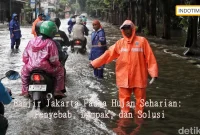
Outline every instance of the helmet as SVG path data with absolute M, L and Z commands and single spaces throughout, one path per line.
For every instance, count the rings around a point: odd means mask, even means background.
M 76 22 L 75 18 L 72 18 L 71 20 L 72 22 Z
M 43 22 L 44 21 L 39 21 L 35 26 L 35 30 L 37 35 L 40 35 L 40 27 Z
M 45 35 L 51 38 L 53 38 L 56 33 L 57 33 L 58 29 L 55 23 L 51 21 L 45 21 L 41 24 L 40 29 L 40 33 L 43 35 Z
M 59 28 L 61 24 L 61 22 L 59 18 L 52 18 L 54 19 L 50 19 L 50 21 L 53 21 L 57 26 Z
M 76 17 L 76 23 L 81 24 L 82 22 L 82 18 L 80 17 Z

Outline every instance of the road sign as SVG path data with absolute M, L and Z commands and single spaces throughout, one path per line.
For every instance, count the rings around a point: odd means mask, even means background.
M 35 7 L 35 0 L 30 0 L 30 7 L 34 9 Z

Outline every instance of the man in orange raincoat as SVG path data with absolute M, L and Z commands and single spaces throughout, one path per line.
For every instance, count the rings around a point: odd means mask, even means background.
M 126 104 L 130 103 L 130 98 L 133 91 L 136 99 L 135 114 L 136 115 L 143 113 L 144 107 L 144 106 L 140 104 L 147 100 L 146 99 L 146 92 L 148 73 L 149 73 L 152 78 L 153 79 L 149 82 L 151 83 L 155 80 L 154 79 L 158 77 L 158 68 L 156 60 L 151 48 L 146 38 L 140 36 L 136 36 L 135 33 L 135 27 L 131 20 L 126 20 L 120 27 L 123 36 L 124 37 L 119 40 L 113 45 L 102 55 L 98 58 L 92 61 L 90 65 L 94 68 L 97 68 L 112 61 L 112 60 L 117 59 L 116 62 L 116 82 L 119 89 L 119 97 L 121 112 L 124 113 L 128 113 L 130 110 L 130 106 Z
M 31 33 L 35 36 L 33 37 L 37 37 L 36 30 L 35 32 L 35 27 L 38 22 L 43 21 L 42 16 L 43 18 L 43 14 L 41 14 L 43 13 L 39 14 L 37 19 L 33 22 L 32 27 L 32 32 Z

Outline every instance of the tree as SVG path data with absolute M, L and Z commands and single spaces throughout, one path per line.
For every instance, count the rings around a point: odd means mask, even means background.
M 187 38 L 185 43 L 185 47 L 186 47 L 190 48 L 188 49 L 184 52 L 184 55 L 189 55 L 200 54 L 198 49 L 199 47 L 197 43 L 197 35 L 198 37 L 197 33 L 199 24 L 198 23 L 200 23 L 200 22 L 198 22 L 198 17 L 196 16 L 190 16 L 188 20 L 189 23 L 187 33 Z M 191 5 L 196 5 L 200 4 L 200 2 L 197 0 L 191 0 Z
M 79 6 L 80 4 L 80 9 L 81 11 L 85 11 L 86 4 L 86 0 L 78 0 Z
M 156 35 L 156 0 L 150 0 L 148 1 L 149 3 L 148 4 L 150 8 L 149 11 L 149 13 L 148 20 L 149 18 L 148 23 L 149 21 L 148 27 L 149 35 L 157 36 Z
M 144 21 L 145 15 L 145 10 L 144 12 L 145 7 L 144 9 L 145 5 L 145 4 L 144 0 L 139 0 L 141 1 L 137 1 L 137 22 L 138 30 L 136 31 L 141 32 L 142 31 L 142 27 L 143 29 L 145 25 L 145 19 Z
M 170 17 L 170 9 L 169 11 L 170 7 L 171 0 L 162 0 L 163 8 L 163 30 L 164 30 L 162 38 L 166 39 L 170 39 L 171 38 L 170 31 L 170 26 L 171 22 Z

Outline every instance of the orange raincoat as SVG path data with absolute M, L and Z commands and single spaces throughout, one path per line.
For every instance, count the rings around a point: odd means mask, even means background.
M 116 81 L 117 85 L 119 88 L 119 92 L 120 93 L 124 93 L 123 96 L 118 95 L 120 96 L 118 98 L 123 97 L 123 101 L 129 101 L 130 96 L 132 92 L 129 88 L 137 88 L 135 95 L 139 96 L 138 101 L 136 96 L 136 109 L 143 109 L 137 105 L 140 99 L 145 99 L 146 97 L 146 91 L 148 74 L 149 73 L 152 78 L 154 77 L 158 77 L 158 68 L 156 60 L 151 48 L 146 38 L 140 36 L 136 36 L 135 33 L 135 29 L 134 25 L 131 20 L 126 20 L 122 25 L 122 26 L 127 25 L 131 25 L 132 29 L 132 36 L 129 38 L 126 37 L 123 30 L 121 30 L 123 36 L 124 37 L 119 40 L 113 45 L 102 55 L 98 58 L 94 60 L 91 62 L 92 66 L 96 68 L 108 63 L 117 58 L 116 63 Z M 137 94 L 136 95 L 137 91 L 141 93 L 142 94 Z M 140 88 L 144 92 L 140 92 Z M 125 92 L 124 88 L 128 90 Z M 129 111 L 129 108 L 125 110 Z M 130 92 L 127 93 L 127 91 L 130 91 Z M 121 92 L 120 90 L 121 87 Z M 121 98 L 120 101 L 121 103 Z
M 35 38 L 37 35 L 35 29 L 36 24 L 41 21 L 43 20 L 40 20 L 39 16 L 33 23 L 32 26 L 32 32 L 31 32 L 34 36 Z

